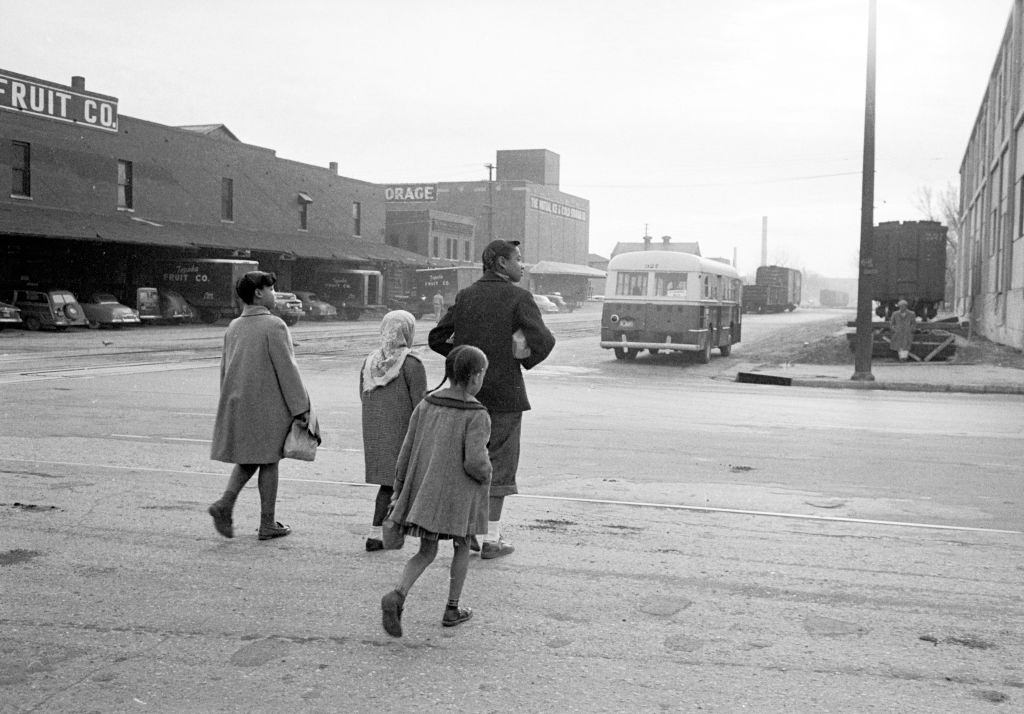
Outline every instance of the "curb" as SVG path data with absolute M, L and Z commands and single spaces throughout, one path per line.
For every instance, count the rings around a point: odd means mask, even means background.
M 921 382 L 896 382 L 812 379 L 780 376 L 767 373 L 737 371 L 734 381 L 738 383 L 840 389 L 935 392 L 986 394 L 1024 395 L 1024 385 L 1000 384 L 941 384 Z

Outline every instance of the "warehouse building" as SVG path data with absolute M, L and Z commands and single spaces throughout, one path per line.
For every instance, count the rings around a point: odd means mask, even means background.
M 976 331 L 992 341 L 1024 349 L 1024 123 L 1021 67 L 1024 56 L 1024 0 L 1014 0 L 1007 25 L 967 147 L 960 170 L 960 237 L 951 263 L 955 271 L 955 308 L 959 314 L 968 318 Z

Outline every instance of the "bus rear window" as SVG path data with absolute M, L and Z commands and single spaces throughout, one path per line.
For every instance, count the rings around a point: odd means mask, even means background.
M 685 298 L 687 293 L 687 273 L 655 273 L 655 296 L 661 296 Z
M 647 282 L 648 276 L 647 272 L 618 272 L 615 295 L 641 296 L 645 296 L 647 291 Z

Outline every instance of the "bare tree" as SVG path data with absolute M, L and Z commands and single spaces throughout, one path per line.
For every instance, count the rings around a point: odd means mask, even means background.
M 945 187 L 937 191 L 930 186 L 921 186 L 914 203 L 927 220 L 937 221 L 947 226 L 946 243 L 946 268 L 945 275 L 946 297 L 945 301 L 948 307 L 953 301 L 960 245 L 962 234 L 962 217 L 960 211 L 959 188 L 950 181 Z

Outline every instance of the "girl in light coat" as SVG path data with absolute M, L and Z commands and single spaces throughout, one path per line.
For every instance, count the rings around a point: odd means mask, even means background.
M 465 345 L 452 349 L 445 361 L 445 379 L 451 386 L 431 391 L 414 410 L 396 467 L 395 493 L 389 518 L 407 535 L 420 537 L 420 550 L 408 561 L 398 586 L 382 598 L 383 627 L 389 635 L 402 636 L 401 617 L 407 592 L 437 555 L 438 540 L 451 539 L 455 548 L 451 564 L 448 600 L 442 620 L 444 627 L 455 626 L 471 618 L 472 610 L 458 606 L 468 567 L 471 536 L 487 532 L 488 489 L 492 472 L 487 446 L 490 435 L 490 418 L 486 409 L 474 397 L 482 385 L 487 366 L 485 354 L 476 347 Z

